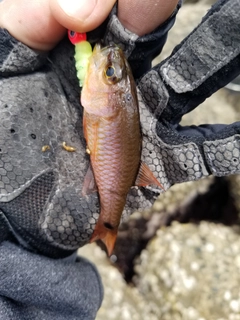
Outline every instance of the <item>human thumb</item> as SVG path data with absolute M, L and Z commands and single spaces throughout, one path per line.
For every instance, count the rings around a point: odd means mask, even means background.
M 33 0 L 8 0 L 2 1 L 0 0 L 0 28 L 4 28 L 8 30 L 10 34 L 20 41 L 32 48 L 44 51 L 52 49 L 63 37 L 67 28 L 75 31 L 84 32 L 90 31 L 98 27 L 106 18 L 110 12 L 116 0 Z
M 69 29 L 80 32 L 85 32 L 90 31 L 96 28 L 106 19 L 110 12 L 116 0 L 50 0 L 50 6 L 52 13 L 57 21 L 63 26 Z

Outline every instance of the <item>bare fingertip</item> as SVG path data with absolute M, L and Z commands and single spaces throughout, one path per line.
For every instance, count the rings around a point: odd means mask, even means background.
M 71 0 L 50 0 L 50 5 L 52 13 L 57 21 L 65 27 L 65 28 L 80 32 L 87 32 L 92 30 L 98 27 L 106 18 L 110 12 L 116 0 Z

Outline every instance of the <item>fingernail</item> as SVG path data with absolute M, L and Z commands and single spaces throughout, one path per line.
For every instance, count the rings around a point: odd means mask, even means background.
M 59 5 L 66 14 L 80 20 L 84 20 L 88 18 L 93 11 L 96 5 L 97 0 L 58 0 Z

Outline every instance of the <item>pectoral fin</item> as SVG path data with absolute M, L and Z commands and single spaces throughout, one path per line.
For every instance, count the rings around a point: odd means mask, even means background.
M 93 171 L 91 165 L 90 165 L 88 169 L 84 179 L 82 191 L 82 195 L 85 196 L 92 193 L 97 191 L 97 187 L 94 176 Z
M 159 187 L 164 190 L 164 188 L 156 178 L 150 169 L 145 163 L 141 162 L 140 168 L 135 183 L 136 186 L 142 186 L 144 187 L 148 185 L 154 185 Z

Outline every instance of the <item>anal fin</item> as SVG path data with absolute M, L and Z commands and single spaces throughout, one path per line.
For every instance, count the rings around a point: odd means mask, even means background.
M 90 164 L 84 179 L 82 191 L 82 195 L 85 196 L 92 193 L 97 191 L 97 187 L 94 176 L 93 171 L 91 166 Z
M 150 185 L 154 185 L 159 187 L 164 190 L 164 188 L 154 175 L 150 169 L 145 163 L 141 162 L 140 168 L 135 183 L 136 186 L 142 186 L 144 187 Z

